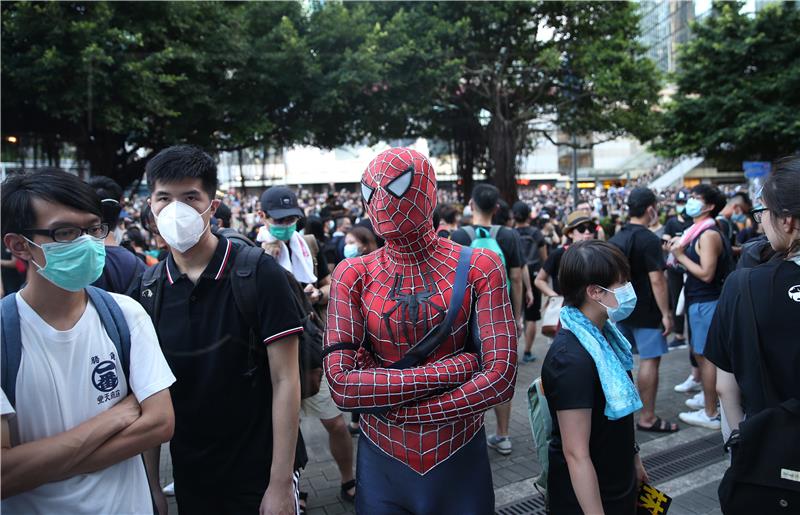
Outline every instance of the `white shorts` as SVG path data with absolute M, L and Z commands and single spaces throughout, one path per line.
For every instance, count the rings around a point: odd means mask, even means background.
M 334 419 L 342 414 L 342 413 L 335 404 L 332 399 L 328 383 L 324 373 L 320 383 L 320 389 L 318 393 L 313 396 L 302 400 L 301 405 L 301 411 L 303 416 L 317 418 L 324 420 Z

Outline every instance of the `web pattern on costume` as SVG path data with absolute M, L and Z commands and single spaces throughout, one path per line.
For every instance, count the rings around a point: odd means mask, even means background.
M 495 254 L 478 248 L 473 252 L 464 301 L 446 341 L 420 366 L 402 370 L 383 368 L 402 358 L 405 352 L 421 340 L 427 330 L 444 321 L 445 311 L 417 306 L 415 324 L 407 309 L 397 309 L 397 294 L 410 295 L 429 290 L 424 296 L 432 305 L 449 307 L 461 245 L 434 235 L 431 219 L 436 197 L 435 175 L 425 156 L 407 149 L 392 149 L 376 157 L 365 172 L 363 182 L 374 189 L 366 207 L 375 228 L 388 241 L 385 247 L 367 256 L 343 260 L 333 273 L 325 346 L 346 342 L 368 342 L 374 352 L 339 350 L 325 357 L 325 368 L 334 400 L 343 410 L 389 409 L 381 415 L 366 414 L 360 418 L 365 436 L 387 453 L 423 475 L 469 442 L 483 426 L 483 411 L 512 398 L 516 371 L 516 335 L 503 265 Z M 398 199 L 383 188 L 408 170 L 413 164 L 414 176 L 405 194 Z M 467 351 L 470 312 L 477 320 L 481 356 Z

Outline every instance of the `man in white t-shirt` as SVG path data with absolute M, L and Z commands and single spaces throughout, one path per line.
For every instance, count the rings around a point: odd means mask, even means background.
M 102 272 L 104 261 L 103 239 L 110 228 L 102 223 L 99 200 L 91 188 L 76 177 L 60 170 L 49 169 L 10 177 L 2 185 L 2 239 L 15 257 L 29 262 L 27 284 L 14 299 L 19 316 L 21 355 L 15 386 L 13 407 L 5 390 L 0 397 L 2 420 L 2 510 L 3 514 L 27 513 L 153 513 L 153 502 L 140 453 L 170 439 L 175 422 L 168 388 L 175 380 L 160 349 L 152 323 L 141 306 L 127 297 L 112 294 L 130 330 L 129 377 L 125 376 L 121 357 L 85 290 Z

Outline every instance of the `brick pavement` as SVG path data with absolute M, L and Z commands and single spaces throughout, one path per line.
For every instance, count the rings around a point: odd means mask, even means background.
M 510 426 L 510 435 L 514 446 L 511 456 L 502 456 L 489 449 L 495 490 L 512 486 L 538 475 L 540 468 L 535 454 L 528 421 L 526 397 L 527 386 L 540 374 L 541 364 L 547 349 L 547 339 L 539 335 L 535 343 L 534 352 L 539 359 L 531 364 L 520 364 Z M 327 435 L 318 420 L 305 419 L 301 424 L 309 455 L 309 462 L 300 482 L 301 490 L 309 492 L 308 515 L 334 515 L 354 513 L 353 507 L 339 498 L 340 481 L 337 468 L 327 449 Z M 685 379 L 689 372 L 688 349 L 675 350 L 662 358 L 656 413 L 663 418 L 677 421 L 678 412 L 688 411 L 683 402 L 690 396 L 673 392 L 673 386 Z M 717 470 L 717 478 L 701 487 L 675 496 L 670 514 L 715 514 L 720 513 L 715 491 L 719 475 Z M 162 483 L 166 484 L 171 478 L 171 469 L 165 450 L 162 454 Z M 642 444 L 667 436 L 659 433 L 637 432 L 637 441 Z M 492 434 L 495 428 L 495 417 L 493 413 L 486 413 L 486 434 Z M 170 514 L 178 513 L 173 497 L 170 501 Z M 694 428 L 685 435 L 704 434 L 705 430 Z

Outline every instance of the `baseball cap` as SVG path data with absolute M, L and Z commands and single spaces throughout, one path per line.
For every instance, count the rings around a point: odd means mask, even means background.
M 260 202 L 262 210 L 270 217 L 274 219 L 279 219 L 291 216 L 305 217 L 304 213 L 299 207 L 296 195 L 290 188 L 283 186 L 273 186 L 265 191 L 261 196 Z
M 589 212 L 584 210 L 576 210 L 568 215 L 564 231 L 568 232 L 585 222 L 592 222 L 590 216 Z
M 688 199 L 688 195 L 686 191 L 684 190 L 680 190 L 676 193 L 675 198 L 675 202 L 677 202 L 686 203 Z
M 632 190 L 628 199 L 627 204 L 632 210 L 646 208 L 656 204 L 657 200 L 655 194 L 650 189 L 642 187 L 637 187 Z

